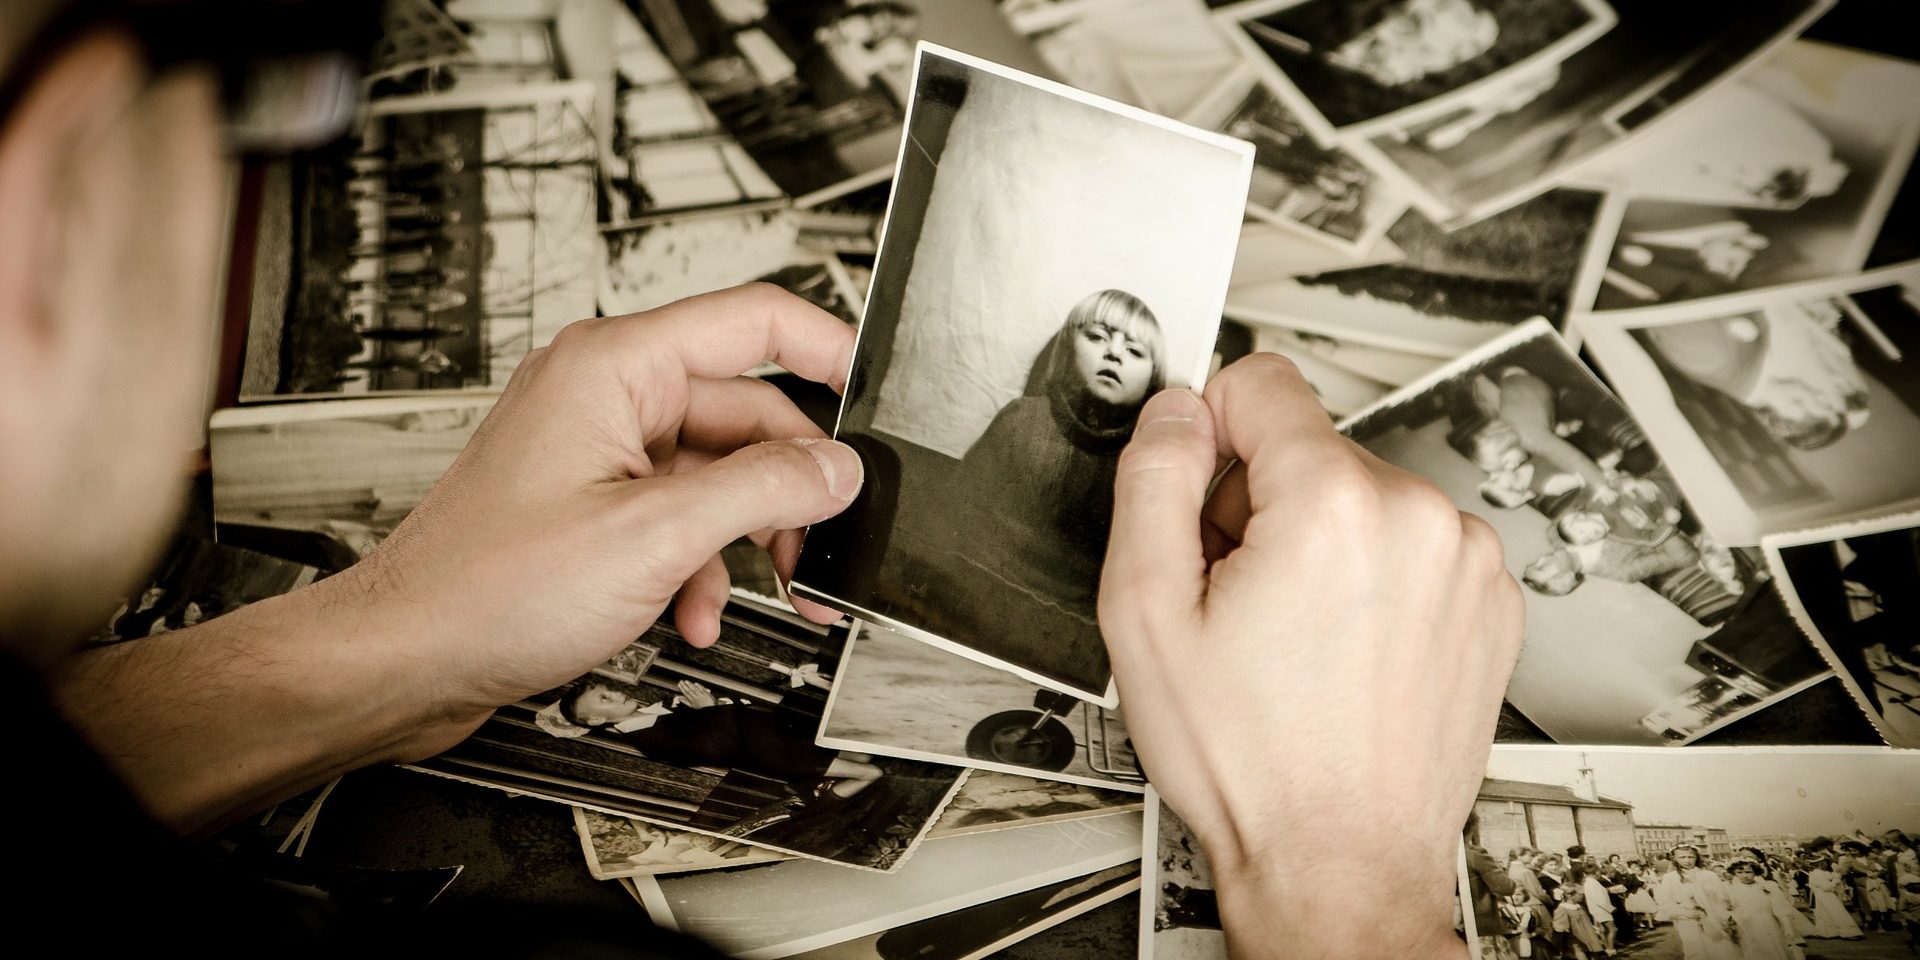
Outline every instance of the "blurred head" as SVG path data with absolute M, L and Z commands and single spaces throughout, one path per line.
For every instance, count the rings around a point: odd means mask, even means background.
M 1363 74 L 1383 86 L 1401 86 L 1453 68 L 1487 52 L 1497 38 L 1500 26 L 1492 14 L 1465 0 L 1405 0 L 1390 8 L 1374 25 L 1344 43 L 1329 56 L 1334 62 Z
M 1730 876 L 1735 880 L 1744 884 L 1752 884 L 1758 881 L 1760 871 L 1759 866 L 1756 862 L 1745 859 L 1732 861 L 1727 870 Z
M 1491 474 L 1514 470 L 1530 458 L 1522 443 L 1518 431 L 1507 421 L 1495 418 L 1489 420 L 1469 437 L 1466 452 L 1470 461 L 1482 471 Z
M 1560 539 L 1567 544 L 1578 546 L 1594 543 L 1604 539 L 1610 531 L 1611 526 L 1605 517 L 1597 512 L 1576 510 L 1569 510 L 1556 521 L 1555 530 Z
M 1690 845 L 1681 845 L 1673 849 L 1671 857 L 1676 867 L 1683 869 L 1690 869 L 1699 865 L 1700 858 L 1698 849 Z
M 0 124 L 0 315 L 0 450 L 0 578 L 0 635 L 31 646 L 14 652 L 44 663 L 106 613 L 154 560 L 184 495 L 191 457 L 199 450 L 216 316 L 214 301 L 222 221 L 222 155 L 215 77 L 197 66 L 150 69 L 138 41 L 125 29 L 104 21 L 52 39 L 35 39 L 65 4 L 49 0 L 11 0 L 0 26 L 0 66 L 12 79 L 15 96 Z
M 1863 404 L 1856 412 L 1848 402 L 1834 403 L 1825 393 L 1797 385 L 1778 387 L 1770 392 L 1767 404 L 1753 408 L 1755 415 L 1771 435 L 1783 442 L 1802 450 L 1818 450 L 1836 443 L 1849 432 L 1852 421 L 1856 419 L 1865 420 L 1858 414 L 1866 412 Z

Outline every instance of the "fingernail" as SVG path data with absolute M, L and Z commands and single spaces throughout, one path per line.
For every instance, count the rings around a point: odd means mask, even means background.
M 829 493 L 841 501 L 851 501 L 862 485 L 864 472 L 861 459 L 851 447 L 833 440 L 818 438 L 801 438 L 793 441 L 807 451 L 815 461 L 822 473 Z
M 1167 389 L 1151 398 L 1142 411 L 1141 423 L 1146 424 L 1167 421 L 1192 421 L 1202 413 L 1203 405 L 1199 397 L 1189 389 Z

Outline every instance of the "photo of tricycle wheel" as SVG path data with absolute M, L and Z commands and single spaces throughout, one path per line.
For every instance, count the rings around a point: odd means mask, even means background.
M 1061 771 L 1073 760 L 1077 747 L 1071 730 L 1058 719 L 1030 710 L 1009 710 L 990 715 L 975 725 L 967 737 L 967 752 L 972 758 L 1040 770 Z

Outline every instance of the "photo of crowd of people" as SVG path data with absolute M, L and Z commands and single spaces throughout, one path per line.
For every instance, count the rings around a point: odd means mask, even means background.
M 1617 955 L 1656 960 L 1785 960 L 1818 955 L 1881 957 L 1920 949 L 1920 861 L 1911 805 L 1901 803 L 1901 784 L 1912 783 L 1920 758 L 1901 754 L 1797 752 L 1741 755 L 1725 752 L 1692 758 L 1649 752 L 1496 749 L 1464 835 L 1468 866 L 1461 893 L 1463 929 L 1478 960 L 1585 960 Z M 1727 793 L 1708 786 L 1731 782 L 1743 787 Z
M 1341 429 L 1371 452 L 1437 483 L 1464 510 L 1486 518 L 1503 536 L 1511 572 L 1528 588 L 1528 644 L 1508 689 L 1511 704 L 1558 740 L 1587 743 L 1685 742 L 1734 716 L 1803 687 L 1824 674 L 1823 665 L 1796 633 L 1757 551 L 1736 549 L 1710 534 L 1640 426 L 1544 323 L 1536 320 L 1344 422 Z
M 1845 279 L 1709 301 L 1594 315 L 1580 322 L 1590 351 L 1701 507 L 1706 527 L 1727 544 L 1758 544 L 1762 536 L 1894 510 L 1920 499 L 1920 482 L 1910 470 L 1910 451 L 1920 440 L 1920 383 L 1912 364 L 1920 343 L 1919 274 L 1910 263 Z
M 1770 537 L 1765 542 L 1766 551 L 1797 618 L 1891 745 L 1920 748 L 1920 610 L 1914 605 L 1920 594 L 1920 519 L 1908 514 L 1836 528 Z

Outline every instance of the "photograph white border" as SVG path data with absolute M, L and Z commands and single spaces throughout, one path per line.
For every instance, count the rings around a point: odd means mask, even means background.
M 1587 10 L 1591 18 L 1586 24 L 1537 51 L 1480 78 L 1436 96 L 1369 119 L 1336 127 L 1251 38 L 1242 24 L 1248 20 L 1276 13 L 1311 2 L 1337 2 L 1333 0 L 1249 0 L 1210 11 L 1229 38 L 1275 94 L 1301 115 L 1304 124 L 1328 145 L 1346 139 L 1367 137 L 1428 120 L 1528 72 L 1562 62 L 1613 28 L 1617 23 L 1616 11 L 1600 0 L 1566 0 Z
M 1769 568 L 1781 587 L 1780 592 L 1795 623 L 1819 651 L 1861 711 L 1872 723 L 1879 736 L 1892 747 L 1904 749 L 1920 748 L 1920 741 L 1913 744 L 1894 744 L 1889 734 L 1884 715 L 1876 713 L 1859 681 L 1840 660 L 1801 602 L 1798 589 L 1788 575 L 1781 554 L 1781 548 L 1820 544 L 1850 537 L 1863 536 L 1920 526 L 1920 511 L 1911 511 L 1858 521 L 1771 535 L 1764 538 L 1761 545 Z
M 1006 67 L 923 39 L 917 41 L 910 87 L 915 93 L 902 121 L 903 133 L 896 157 L 895 171 L 901 167 L 918 102 L 920 67 L 929 54 L 977 71 L 1006 79 L 1217 147 L 1239 157 L 1238 177 L 1243 183 L 1249 181 L 1255 153 L 1250 143 L 1194 127 L 1132 105 L 1089 94 L 1059 82 Z M 1080 689 L 926 632 L 801 583 L 789 583 L 789 592 L 820 604 L 839 609 L 927 643 L 1014 674 L 1028 681 L 1109 708 L 1119 706 L 1117 686 L 1111 679 L 1102 692 Z M 1203 390 L 1212 362 L 1211 351 L 1197 350 L 1186 383 L 1195 391 Z M 1229 255 L 1217 266 L 1219 303 L 1205 315 L 1222 317 L 1235 259 Z M 884 254 L 887 234 L 901 190 L 891 191 L 876 246 Z M 858 358 L 869 327 L 864 317 L 850 356 L 849 377 Z M 836 414 L 832 436 L 837 438 L 845 419 L 848 401 L 843 393 Z M 876 282 L 882 265 L 876 260 L 872 283 Z
M 829 693 L 815 739 L 816 745 L 831 749 L 850 750 L 903 759 L 959 766 L 1038 779 L 1065 782 L 1101 789 L 1137 794 L 1146 792 L 1144 783 L 1102 779 L 976 759 L 955 754 L 943 754 L 912 749 L 884 743 L 829 736 L 826 731 L 842 689 L 840 678 L 845 676 L 854 657 L 857 644 L 866 625 L 865 621 L 855 620 L 844 646 L 834 683 Z M 1079 709 L 1109 708 L 1083 700 Z M 1087 744 L 1077 743 L 1076 750 L 1087 750 Z M 981 658 L 969 655 L 969 661 L 979 662 Z

